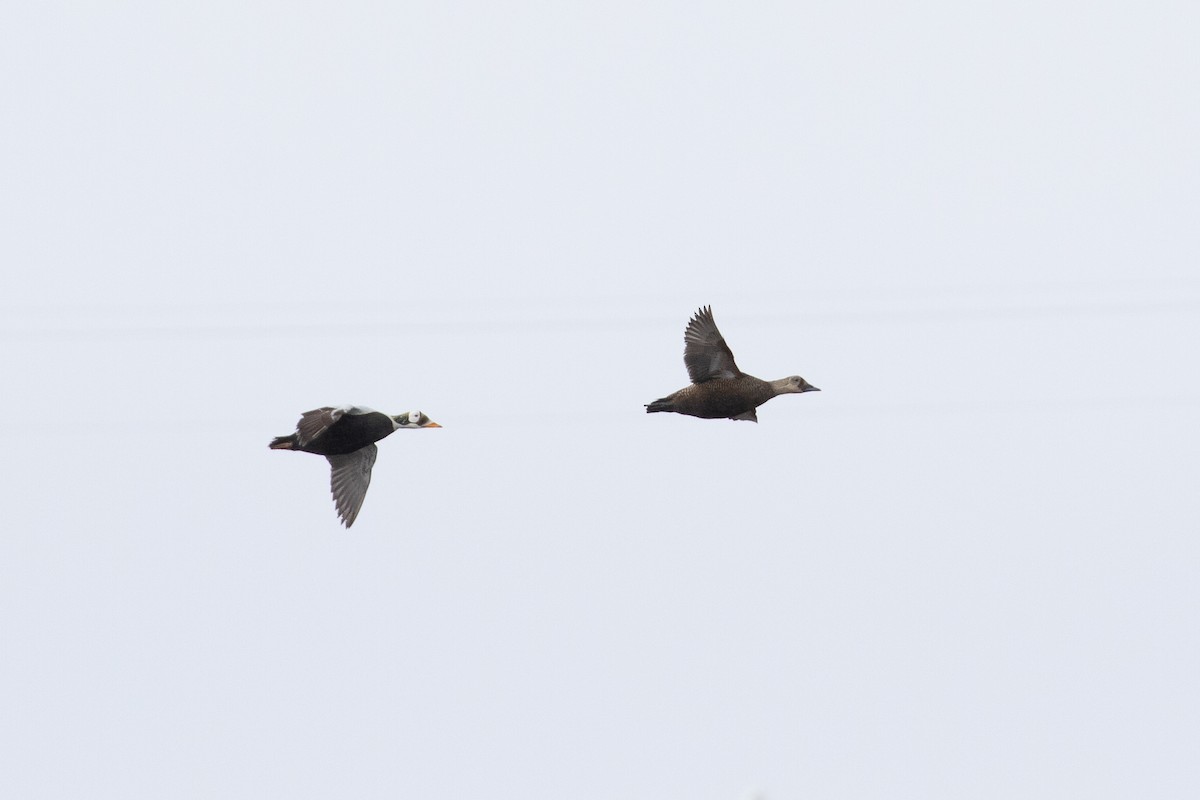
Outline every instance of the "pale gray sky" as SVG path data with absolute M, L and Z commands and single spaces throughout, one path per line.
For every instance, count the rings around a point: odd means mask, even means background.
M 680 799 L 1190 797 L 1199 793 L 1200 376 L 1195 369 L 1200 331 L 1199 7 L 1192 3 L 606 4 L 15 4 L 0 10 L 4 293 L 0 296 L 4 533 L 0 540 L 0 791 L 22 798 L 413 798 Z M 323 459 L 266 449 L 305 409 L 342 402 L 429 413 L 444 430 L 399 433 L 381 443 L 372 488 L 352 532 L 338 527 Z M 644 414 L 642 404 L 685 385 L 681 334 L 691 312 L 709 302 L 742 368 L 765 379 L 799 373 L 825 391 L 770 401 L 756 425 Z

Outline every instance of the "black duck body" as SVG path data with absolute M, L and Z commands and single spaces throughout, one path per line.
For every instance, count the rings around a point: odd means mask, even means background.
M 378 453 L 375 443 L 401 428 L 413 429 L 442 427 L 418 411 L 393 417 L 368 408 L 353 406 L 319 408 L 303 413 L 294 434 L 274 438 L 269 445 L 270 449 L 292 450 L 326 456 L 331 468 L 331 491 L 340 520 L 348 528 L 353 524 L 360 510 L 371 480 L 372 469 Z
M 378 411 L 356 409 L 342 413 L 332 407 L 323 407 L 303 414 L 297 432 L 288 436 L 276 437 L 270 445 L 271 449 L 292 449 L 326 456 L 352 453 L 391 435 L 396 429 L 393 418 Z

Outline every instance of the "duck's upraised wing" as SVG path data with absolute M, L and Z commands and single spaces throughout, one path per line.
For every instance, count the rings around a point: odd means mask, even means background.
M 694 314 L 685 331 L 685 344 L 684 359 L 691 381 L 698 384 L 712 379 L 721 378 L 730 379 L 740 374 L 732 353 L 715 323 L 710 305 L 700 309 Z
M 323 433 L 332 425 L 343 416 L 346 410 L 344 407 L 323 407 L 303 413 L 297 425 L 297 439 L 300 446 L 305 447 Z

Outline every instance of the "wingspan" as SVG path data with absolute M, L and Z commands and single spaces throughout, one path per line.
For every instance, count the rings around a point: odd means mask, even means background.
M 370 483 L 373 465 L 376 460 L 378 449 L 373 443 L 354 452 L 347 454 L 326 456 L 332 468 L 331 481 L 331 490 L 339 517 L 347 528 L 353 524 L 360 510 Z
M 698 310 L 689 322 L 685 334 L 685 346 L 684 359 L 691 381 L 698 384 L 716 378 L 734 378 L 740 373 L 733 356 L 714 320 L 710 305 Z

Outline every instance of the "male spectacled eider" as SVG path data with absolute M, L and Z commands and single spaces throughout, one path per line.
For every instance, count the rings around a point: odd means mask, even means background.
M 820 390 L 798 375 L 768 382 L 741 372 L 715 323 L 710 306 L 699 309 L 693 316 L 686 329 L 684 359 L 692 384 L 646 406 L 647 413 L 672 412 L 703 418 L 724 418 L 757 422 L 756 408 L 775 396 L 786 393 L 801 393 Z
M 302 414 L 294 434 L 277 437 L 270 443 L 269 448 L 301 451 L 325 456 L 331 464 L 331 490 L 340 520 L 349 529 L 358 515 L 370 482 L 372 469 L 377 456 L 376 442 L 400 429 L 437 428 L 442 427 L 417 410 L 393 417 L 362 406 L 321 407 Z

